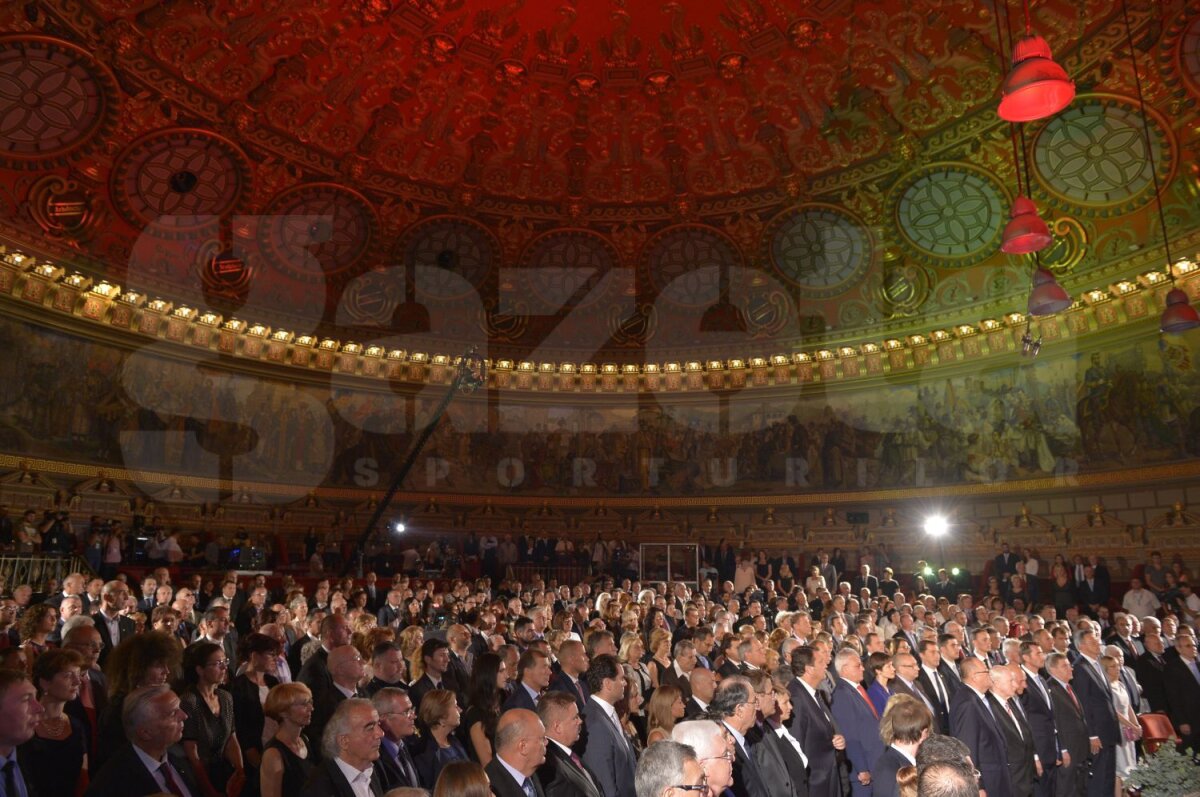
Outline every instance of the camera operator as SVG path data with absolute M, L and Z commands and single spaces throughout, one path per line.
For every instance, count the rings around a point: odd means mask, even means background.
M 68 555 L 74 552 L 75 539 L 68 512 L 62 511 L 53 511 L 46 513 L 42 526 L 42 551 L 46 553 Z

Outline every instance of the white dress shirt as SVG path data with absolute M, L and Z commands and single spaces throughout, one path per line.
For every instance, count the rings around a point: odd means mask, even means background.
M 334 757 L 335 763 L 346 779 L 356 797 L 373 797 L 371 790 L 371 779 L 374 767 L 369 765 L 365 770 L 359 771 L 345 762 L 339 757 Z
M 192 797 L 192 796 L 180 773 L 174 766 L 170 765 L 169 760 L 165 754 L 161 760 L 156 760 L 147 755 L 138 745 L 132 745 L 134 751 L 165 794 L 172 792 L 159 768 L 165 763 L 170 770 L 176 786 L 184 797 Z

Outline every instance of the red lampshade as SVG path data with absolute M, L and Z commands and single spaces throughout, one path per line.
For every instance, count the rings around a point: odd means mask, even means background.
M 1179 333 L 1200 327 L 1200 316 L 1195 308 L 1190 305 L 1188 296 L 1184 291 L 1178 288 L 1172 288 L 1168 293 L 1166 299 L 1166 306 L 1161 317 L 1160 328 L 1163 333 Z
M 1049 117 L 1065 108 L 1075 96 L 1075 86 L 1063 68 L 1053 61 L 1050 48 L 1042 37 L 1030 35 L 1019 40 L 1013 49 L 1013 65 L 1001 88 L 1002 97 L 997 113 L 1002 119 L 1012 122 L 1029 122 Z
M 1037 269 L 1034 274 L 1033 281 L 1034 286 L 1029 298 L 1028 309 L 1029 314 L 1036 317 L 1052 315 L 1066 309 L 1071 306 L 1072 300 L 1070 296 L 1057 282 L 1053 274 L 1045 269 Z
M 1004 229 L 1001 250 L 1006 253 L 1019 255 L 1028 254 L 1042 250 L 1051 244 L 1053 239 L 1046 224 L 1039 216 L 1035 203 L 1027 197 L 1020 196 L 1015 199 L 1010 212 L 1010 220 Z

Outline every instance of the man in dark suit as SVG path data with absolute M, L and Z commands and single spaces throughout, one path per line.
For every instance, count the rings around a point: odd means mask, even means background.
M 717 671 L 721 678 L 726 678 L 741 674 L 743 670 L 743 665 L 739 653 L 739 647 L 741 639 L 737 634 L 729 633 L 721 642 L 721 653 L 724 660 Z
M 85 792 L 85 797 L 142 797 L 164 793 L 179 794 L 181 785 L 193 796 L 202 794 L 186 757 L 170 751 L 181 740 L 185 715 L 181 709 L 178 696 L 165 685 L 137 688 L 125 697 L 123 714 L 125 729 L 129 742 L 119 749 L 102 767 Z
M 634 751 L 620 726 L 614 705 L 625 697 L 626 681 L 622 667 L 615 656 L 608 653 L 592 657 L 587 674 L 589 699 L 583 716 L 588 737 L 581 757 L 587 768 L 598 779 L 604 797 L 636 797 L 634 778 L 637 761 Z
M 578 709 L 581 713 L 586 706 L 588 694 L 586 683 L 583 678 L 588 666 L 586 651 L 582 642 L 574 640 L 565 640 L 560 646 L 558 655 L 559 671 L 552 676 L 547 689 L 570 694 L 575 701 Z
M 93 626 L 81 625 L 69 630 L 63 641 L 64 649 L 73 650 L 84 657 L 85 662 L 82 668 L 80 689 L 78 696 L 64 705 L 64 712 L 80 721 L 88 732 L 89 745 L 88 750 L 89 772 L 94 776 L 99 770 L 96 757 L 99 728 L 99 719 L 107 705 L 107 681 L 97 662 L 102 648 L 100 633 Z
M 305 684 L 315 696 L 317 692 L 332 686 L 332 680 L 327 665 L 329 652 L 335 648 L 350 644 L 351 634 L 349 625 L 343 615 L 330 614 L 325 616 L 320 625 L 321 644 L 318 648 L 300 668 L 292 667 L 292 671 L 298 674 L 296 680 Z M 293 649 L 299 649 L 299 639 Z M 297 653 L 297 663 L 299 658 Z
M 1200 736 L 1200 661 L 1197 657 L 1197 644 L 1194 636 L 1181 634 L 1176 637 L 1175 648 L 1179 655 L 1167 664 L 1164 671 L 1164 683 L 1166 688 L 1168 713 L 1175 727 L 1179 732 L 1183 748 L 1199 752 Z
M 367 608 L 370 612 L 374 613 L 378 611 L 383 601 L 383 594 L 378 584 L 378 579 L 377 574 L 372 571 L 366 574 L 366 582 L 363 589 L 367 596 Z
M 846 759 L 849 766 L 851 793 L 857 797 L 868 797 L 872 794 L 871 783 L 871 768 L 884 752 L 884 747 L 879 734 L 879 717 L 862 684 L 864 667 L 858 653 L 852 649 L 844 649 L 837 654 L 834 663 L 838 676 L 836 680 L 831 702 L 831 712 L 839 730 L 846 739 Z
M 1074 675 L 1072 666 L 1067 655 L 1055 652 L 1046 656 L 1046 668 L 1049 675 L 1046 684 L 1052 699 L 1059 747 L 1062 751 L 1061 763 L 1055 773 L 1055 797 L 1081 797 L 1085 794 L 1090 751 L 1089 732 L 1082 707 L 1071 685 Z
M 372 699 L 372 704 L 378 713 L 384 734 L 380 742 L 380 754 L 375 766 L 380 776 L 381 786 L 384 792 L 403 787 L 421 788 L 411 744 L 415 734 L 415 714 L 410 698 L 405 690 L 393 687 L 386 687 L 376 692 Z
M 1116 612 L 1113 618 L 1113 626 L 1109 634 L 1105 636 L 1105 641 L 1109 644 L 1115 645 L 1121 649 L 1125 662 L 1131 667 L 1135 665 L 1140 656 L 1144 654 L 1145 650 L 1143 643 L 1132 636 L 1132 623 L 1128 614 L 1124 612 Z
M 395 624 L 404 615 L 404 607 L 402 601 L 402 594 L 400 590 L 392 589 L 387 594 L 387 600 L 385 604 L 377 610 L 377 620 L 378 626 L 382 628 L 391 627 L 395 628 Z
M 1091 774 L 1087 781 L 1087 794 L 1091 797 L 1111 797 L 1115 788 L 1115 748 L 1122 740 L 1119 724 L 1113 705 L 1107 679 L 1099 661 L 1101 650 L 1099 636 L 1090 629 L 1076 632 L 1075 645 L 1080 656 L 1075 665 L 1071 684 L 1075 695 L 1082 708 L 1089 735 L 1090 748 L 1092 757 Z
M 1167 712 L 1168 705 L 1165 682 L 1165 673 L 1166 661 L 1164 657 L 1164 645 L 1160 632 L 1146 632 L 1142 641 L 1145 651 L 1138 659 L 1134 667 L 1137 679 L 1143 690 L 1143 695 L 1148 703 L 1151 712 Z
M 349 699 L 342 702 L 329 720 L 327 732 L 322 740 L 323 759 L 312 772 L 299 797 L 357 797 L 362 783 L 372 797 L 382 797 L 383 791 L 380 773 L 374 765 L 380 755 L 380 741 L 384 734 L 379 724 L 379 717 L 370 701 L 363 699 Z
M 992 683 L 990 674 L 984 662 L 974 657 L 968 657 L 962 664 L 963 688 L 951 699 L 951 733 L 967 745 L 976 768 L 982 773 L 980 786 L 985 789 L 989 797 L 1025 797 L 1014 792 L 1008 767 L 1008 754 L 1004 737 L 987 696 Z
M 539 698 L 549 685 L 552 675 L 549 657 L 539 649 L 529 647 L 521 655 L 518 661 L 518 679 L 509 698 L 504 702 L 504 710 L 508 710 L 518 708 L 536 712 Z
M 1026 641 L 1020 644 L 1021 673 L 1024 677 L 1023 688 L 1018 685 L 1019 701 L 1033 734 L 1035 749 L 1040 765 L 1040 771 L 1035 779 L 1033 793 L 1035 797 L 1053 797 L 1056 768 L 1062 761 L 1064 749 L 1061 745 L 1055 725 L 1053 699 L 1046 684 L 1039 674 L 1045 666 L 1045 653 L 1038 643 Z
M 485 768 L 494 797 L 546 797 L 536 773 L 546 757 L 545 729 L 535 712 L 524 709 L 511 709 L 503 713 L 498 723 L 494 741 L 495 755 Z
M 953 688 L 942 675 L 942 660 L 939 646 L 932 640 L 922 640 L 918 646 L 920 660 L 916 682 L 933 708 L 936 731 L 943 734 L 949 734 L 949 709 L 953 694 Z
M 1109 587 L 1107 581 L 1097 577 L 1091 564 L 1086 566 L 1084 568 L 1084 579 L 1078 587 L 1077 593 L 1078 601 L 1088 607 L 1088 611 L 1094 618 L 1100 606 L 1108 602 L 1110 595 Z
M 1016 572 L 1016 564 L 1019 559 L 1018 555 L 1011 553 L 1009 543 L 1003 543 L 1001 553 L 994 558 L 993 565 L 993 574 L 1001 583 L 1003 587 L 1010 577 L 1010 576 Z
M 546 797 L 603 797 L 595 777 L 588 771 L 579 757 L 571 749 L 579 739 L 582 723 L 578 707 L 569 692 L 551 691 L 543 695 L 538 707 L 538 715 L 544 727 L 547 741 L 545 762 L 537 769 L 537 776 Z
M 692 694 L 685 703 L 685 719 L 693 719 L 699 717 L 707 713 L 715 691 L 716 684 L 715 675 L 711 670 L 697 666 L 690 672 L 689 683 L 692 690 Z
M 364 665 L 360 653 L 352 645 L 345 645 L 328 652 L 328 669 L 331 679 L 330 683 L 318 690 L 313 690 L 313 712 L 307 732 L 314 741 L 321 738 L 326 725 L 332 718 L 343 701 L 361 696 L 356 686 L 364 675 Z M 322 751 L 316 750 L 317 756 Z
M 866 564 L 862 564 L 858 574 L 852 583 L 852 594 L 856 596 L 860 595 L 862 590 L 867 589 L 872 597 L 879 595 L 880 584 L 878 578 L 870 573 L 870 566 Z
M 411 684 L 410 693 L 414 706 L 419 712 L 421 700 L 425 694 L 434 689 L 447 688 L 454 689 L 453 685 L 442 683 L 449 668 L 450 658 L 449 645 L 445 640 L 431 637 L 425 640 L 420 650 L 424 669 L 423 675 Z
M 989 696 L 993 713 L 1004 736 L 1007 749 L 1009 773 L 1014 795 L 1032 795 L 1034 787 L 1034 781 L 1041 771 L 1041 765 L 1036 752 L 1032 729 L 1016 699 L 1019 668 L 1014 665 L 994 666 L 991 672 L 992 686 Z
M 933 718 L 923 702 L 900 701 L 894 706 L 889 706 L 892 736 L 890 744 L 872 766 L 871 775 L 872 797 L 897 797 L 898 791 L 896 772 L 906 766 L 915 766 L 918 748 L 933 730 Z
M 787 688 L 792 699 L 793 713 L 789 730 L 800 743 L 808 757 L 810 773 L 809 792 L 812 797 L 841 797 L 841 783 L 838 771 L 840 753 L 846 747 L 845 739 L 839 732 L 818 688 L 826 676 L 827 662 L 814 647 L 805 645 L 792 651 L 791 667 L 794 677 Z
M 679 689 L 685 703 L 691 696 L 690 674 L 697 664 L 698 657 L 694 642 L 690 639 L 682 639 L 673 646 L 674 659 L 671 666 L 661 673 L 661 683 L 669 684 Z
M 770 791 L 757 766 L 747 737 L 748 731 L 756 726 L 757 719 L 756 694 L 749 681 L 740 675 L 722 681 L 715 693 L 711 706 L 711 713 L 722 718 L 722 722 L 734 740 L 733 784 L 730 788 L 735 797 L 769 797 Z
M 941 662 L 937 670 L 942 676 L 942 682 L 949 690 L 949 697 L 952 702 L 956 693 L 962 686 L 962 678 L 958 668 L 962 657 L 962 650 L 960 641 L 951 634 L 942 633 L 938 638 L 938 645 Z
M 121 640 L 131 637 L 136 631 L 134 620 L 119 613 L 129 596 L 129 591 L 124 582 L 115 580 L 104 584 L 101 591 L 101 605 L 99 611 L 94 615 L 95 627 L 99 634 L 103 646 L 99 660 L 101 664 L 106 661 L 108 654 Z

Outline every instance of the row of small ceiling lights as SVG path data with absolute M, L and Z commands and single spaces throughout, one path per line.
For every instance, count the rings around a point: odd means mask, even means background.
M 1025 193 L 1029 191 L 1028 155 L 1025 151 L 1023 130 L 1015 125 L 1047 118 L 1065 109 L 1075 97 L 1075 86 L 1064 69 L 1054 61 L 1048 43 L 1041 37 L 1032 33 L 1029 0 L 1024 0 L 1025 35 L 1012 46 L 1012 66 L 1002 84 L 998 115 L 1013 125 L 1014 156 L 1019 190 L 1003 235 L 1001 250 L 1007 253 L 1021 255 L 1034 254 L 1036 263 L 1028 305 L 1029 316 L 1048 316 L 1065 310 L 1073 304 L 1072 298 L 1058 283 L 1053 274 L 1040 265 L 1036 254 L 1051 244 L 1053 239 L 1035 204 Z M 1165 333 L 1180 333 L 1200 327 L 1200 316 L 1175 281 L 1176 265 L 1172 257 L 1146 108 L 1126 0 L 1120 0 L 1126 37 L 1143 123 L 1143 135 L 1155 192 L 1154 196 L 1166 254 L 1166 273 L 1172 283 L 1160 321 L 1160 330 Z M 1021 186 L 1022 163 L 1016 146 L 1019 130 L 1026 171 L 1025 187 Z M 1004 49 L 998 12 L 996 18 L 998 45 Z M 1029 352 L 1031 341 L 1022 341 Z M 1004 7 L 1006 19 L 1008 9 L 1006 0 Z

